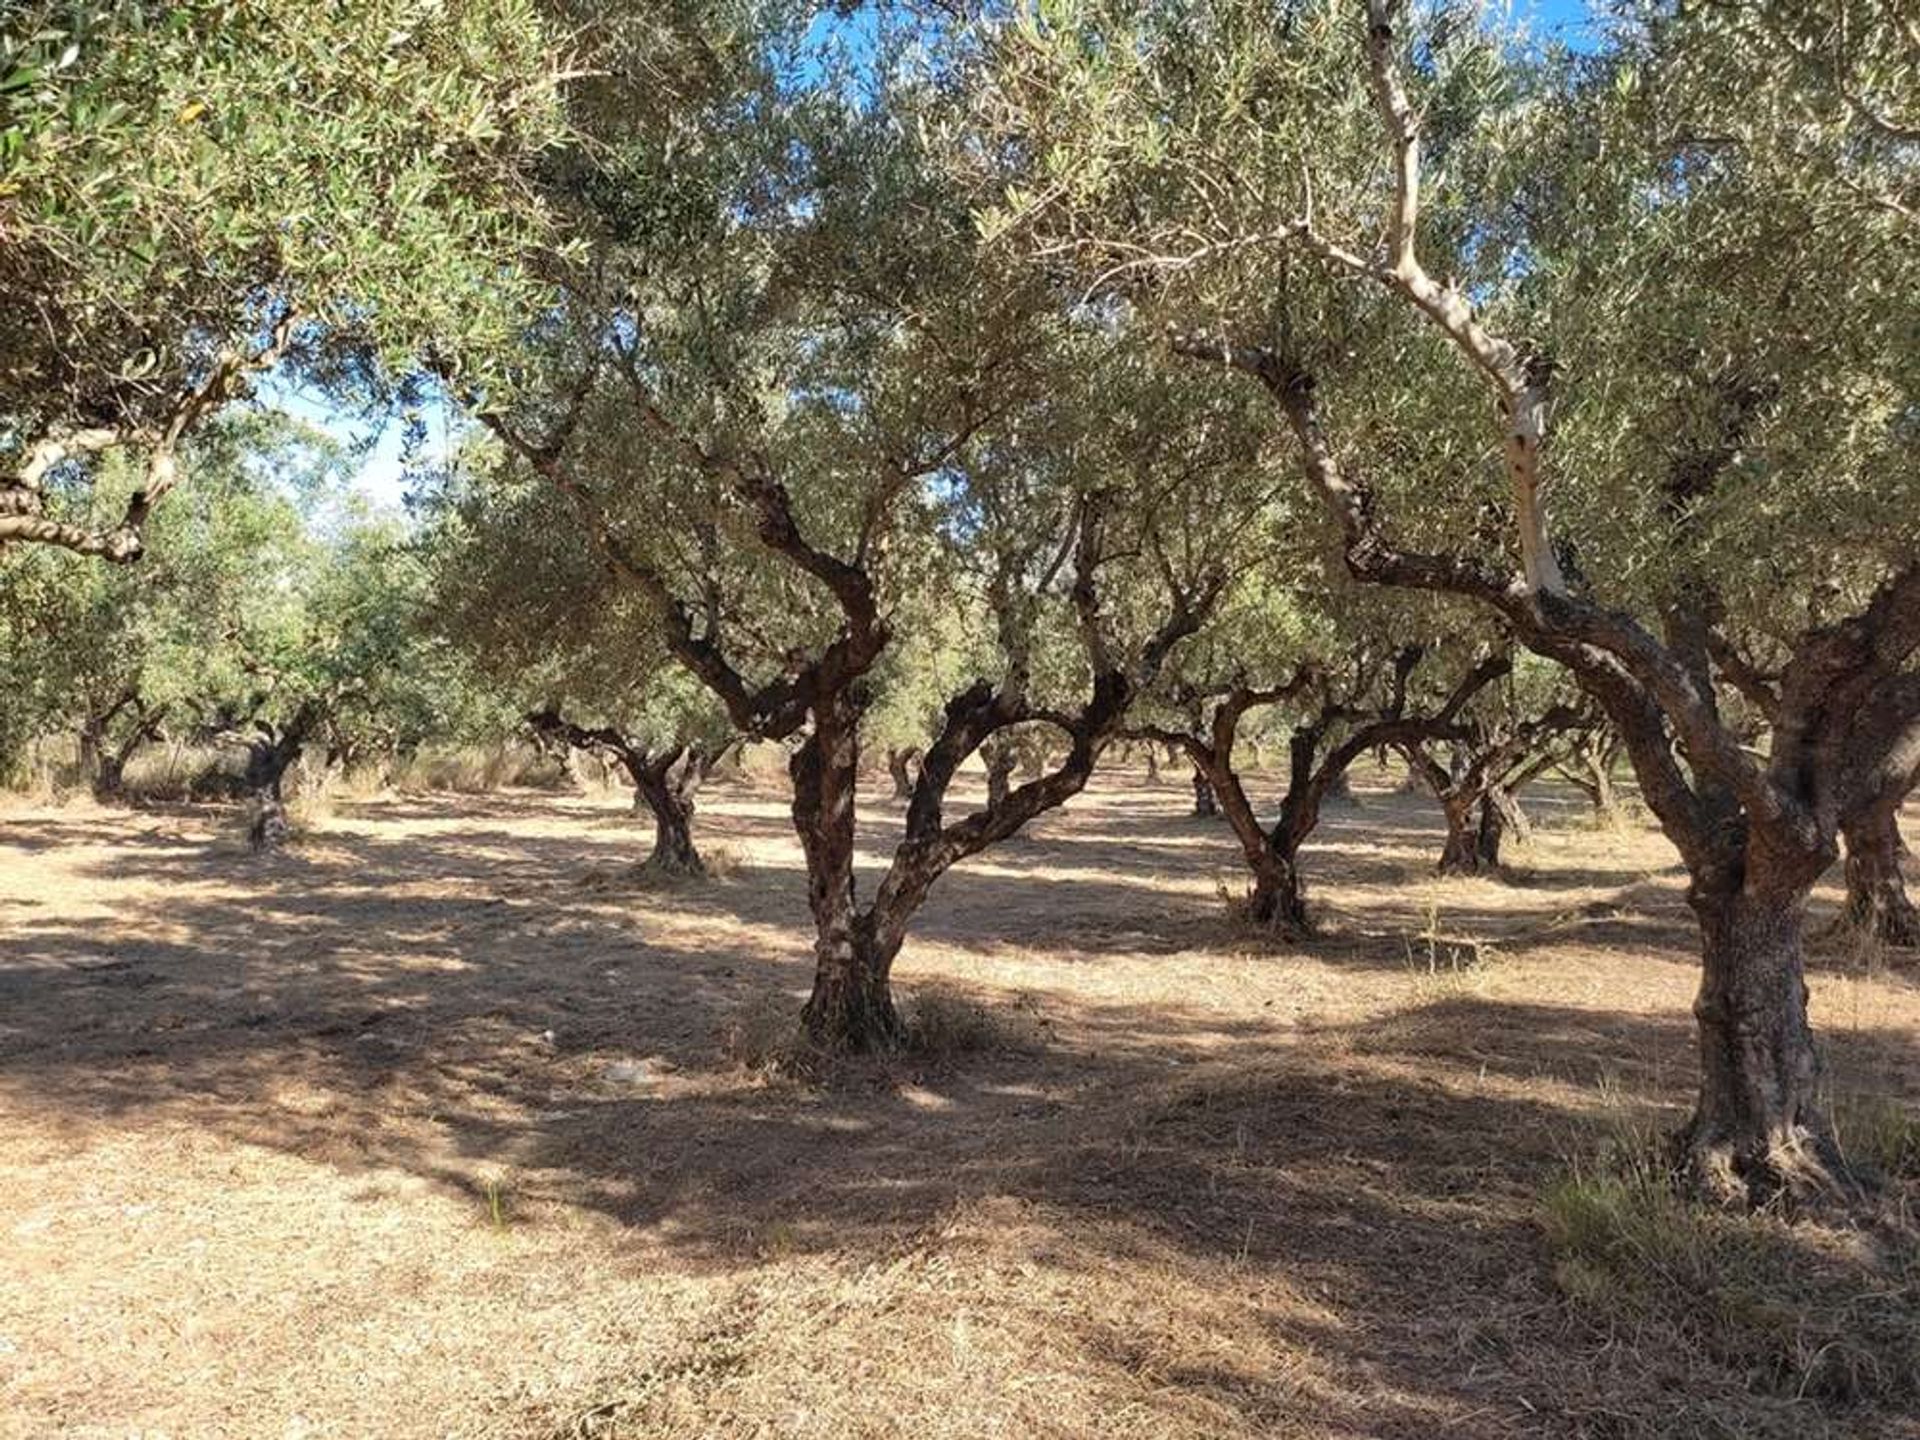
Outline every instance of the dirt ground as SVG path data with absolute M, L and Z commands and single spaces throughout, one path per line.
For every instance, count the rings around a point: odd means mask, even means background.
M 1537 1219 L 1541 1187 L 1624 1113 L 1680 1114 L 1691 1080 L 1692 938 L 1673 851 L 1656 834 L 1598 832 L 1568 796 L 1533 796 L 1542 829 L 1510 880 L 1437 881 L 1438 814 L 1367 774 L 1307 852 L 1323 938 L 1290 948 L 1239 931 L 1222 900 L 1244 884 L 1223 823 L 1189 818 L 1187 786 L 1116 776 L 940 884 L 898 967 L 902 992 L 975 1001 L 993 1019 L 990 1049 L 847 1068 L 824 1083 L 766 1076 L 735 1058 L 804 996 L 810 962 L 799 857 L 776 790 L 721 785 L 703 801 L 699 838 L 733 863 L 722 881 L 659 889 L 627 873 L 644 840 L 620 796 L 438 796 L 345 803 L 301 846 L 267 862 L 244 853 L 231 813 L 14 809 L 0 830 L 0 1435 L 80 1437 L 1367 1437 L 1621 1435 L 1620 1387 L 1659 1388 L 1666 1359 L 1575 1322 L 1556 1288 Z M 1816 944 L 1812 1001 L 1837 1084 L 1920 1098 L 1920 969 L 1865 969 L 1835 941 Z M 1671 1434 L 1915 1435 L 1912 1420 L 1749 1396 L 1740 1376 L 1691 1370 L 1673 1393 Z M 864 838 L 873 867 L 899 826 L 899 807 L 876 802 Z

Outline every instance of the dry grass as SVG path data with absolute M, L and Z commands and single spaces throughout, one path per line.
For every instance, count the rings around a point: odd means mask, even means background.
M 13 807 L 0 822 L 0 1194 L 0 1436 L 464 1437 L 1124 1437 L 1128 1440 L 1692 1435 L 1913 1437 L 1911 1258 L 1889 1236 L 1677 1213 L 1626 1164 L 1590 1160 L 1624 1110 L 1647 1132 L 1673 1123 L 1690 1085 L 1691 936 L 1670 849 L 1647 832 L 1594 833 L 1575 798 L 1545 795 L 1529 872 L 1510 881 L 1433 879 L 1440 832 L 1426 803 L 1367 785 L 1361 809 L 1336 808 L 1306 860 L 1322 936 L 1293 948 L 1235 927 L 1217 893 L 1243 885 L 1225 827 L 1191 819 L 1182 776 L 1150 789 L 1111 780 L 941 883 L 898 967 L 915 1044 L 883 1061 L 816 1072 L 787 1064 L 810 959 L 802 879 L 780 792 L 749 778 L 703 795 L 699 841 L 738 858 L 725 881 L 665 887 L 595 880 L 630 868 L 651 839 L 620 793 L 336 797 L 305 843 L 265 866 L 223 841 L 206 811 Z M 1818 947 L 1812 985 L 1848 1149 L 1911 1176 L 1920 989 L 1910 962 L 1859 963 L 1836 939 Z M 876 805 L 862 836 L 865 886 L 898 830 L 898 812 Z
M 1605 1363 L 1613 1384 L 1637 1375 L 1640 1392 L 1663 1391 L 1659 1403 L 1628 1407 L 1618 1433 L 1653 1436 L 1677 1433 L 1802 1433 L 1848 1417 L 1896 1416 L 1920 1403 L 1920 1234 L 1898 1208 L 1869 1228 L 1839 1228 L 1806 1218 L 1794 1223 L 1772 1214 L 1736 1215 L 1684 1205 L 1675 1195 L 1661 1145 L 1646 1142 L 1570 1173 L 1546 1190 L 1541 1222 L 1554 1256 L 1554 1277 L 1583 1328 L 1618 1352 Z

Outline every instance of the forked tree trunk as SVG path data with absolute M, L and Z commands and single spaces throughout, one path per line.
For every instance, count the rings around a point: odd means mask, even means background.
M 878 954 L 870 926 L 858 912 L 853 871 L 858 755 L 857 716 L 843 699 L 820 708 L 812 731 L 795 752 L 789 767 L 793 783 L 792 814 L 807 862 L 809 904 L 816 927 L 816 966 L 812 990 L 802 1015 L 809 1041 L 821 1048 L 838 1052 L 861 1052 L 893 1048 L 903 1037 L 903 1025 L 891 997 L 889 978 L 891 956 Z
M 1193 804 L 1193 815 L 1197 817 L 1213 817 L 1218 815 L 1219 809 L 1214 788 L 1203 771 L 1197 765 L 1192 772 Z
M 1702 932 L 1703 976 L 1694 1006 L 1702 1074 L 1694 1116 L 1678 1138 L 1683 1170 L 1694 1190 L 1716 1200 L 1762 1205 L 1784 1193 L 1828 1186 L 1845 1173 L 1816 1102 L 1819 1065 L 1808 1018 L 1802 955 L 1804 892 L 1780 895 L 1690 895 Z
M 1920 917 L 1906 891 L 1901 866 L 1903 848 L 1897 824 L 1897 807 L 1877 807 L 1873 812 L 1844 827 L 1846 899 L 1845 916 L 1847 923 L 1889 945 L 1907 948 L 1920 947 Z

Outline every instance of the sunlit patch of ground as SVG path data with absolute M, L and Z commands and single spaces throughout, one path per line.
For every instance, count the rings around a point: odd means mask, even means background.
M 775 791 L 720 786 L 702 802 L 699 837 L 732 861 L 723 881 L 662 887 L 628 875 L 646 840 L 619 796 L 412 797 L 342 805 L 302 846 L 267 862 L 245 854 L 230 816 L 21 809 L 0 816 L 0 1426 L 7 1436 L 1249 1437 L 1915 1433 L 1907 1417 L 1747 1395 L 1738 1375 L 1694 1372 L 1697 1394 L 1646 1405 L 1618 1393 L 1630 1342 L 1572 1324 L 1536 1224 L 1543 1181 L 1624 1109 L 1677 1115 L 1690 1083 L 1691 934 L 1672 851 L 1656 834 L 1594 830 L 1567 796 L 1538 797 L 1539 832 L 1508 880 L 1436 880 L 1440 827 L 1425 802 L 1377 788 L 1333 811 L 1306 860 L 1321 937 L 1293 947 L 1236 928 L 1221 897 L 1244 886 L 1225 827 L 1187 816 L 1188 787 L 1107 776 L 1072 806 L 941 882 L 900 964 L 901 990 L 978 1003 L 989 1018 L 984 1050 L 846 1069 L 820 1084 L 764 1076 L 731 1060 L 728 1035 L 799 1004 L 810 966 L 799 855 Z M 1835 942 L 1818 945 L 1812 998 L 1840 1083 L 1920 1096 L 1920 976 L 1872 965 Z M 901 817 L 878 803 L 863 837 L 869 885 Z

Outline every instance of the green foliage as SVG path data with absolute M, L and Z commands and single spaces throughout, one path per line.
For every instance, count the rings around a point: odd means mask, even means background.
M 556 705 L 571 722 L 591 727 L 612 726 L 643 746 L 658 748 L 700 742 L 718 748 L 732 731 L 712 695 L 669 657 L 650 604 L 595 563 L 564 500 L 543 483 L 499 473 L 476 483 L 470 469 L 494 472 L 501 464 L 492 447 L 478 444 L 467 451 L 431 503 L 417 552 L 425 573 L 425 623 L 471 670 L 475 683 L 509 725 L 533 709 Z
M 261 637 L 282 633 L 294 624 L 302 604 L 297 588 L 314 567 L 314 550 L 293 497 L 258 461 L 269 450 L 283 469 L 305 472 L 310 484 L 322 485 L 335 460 L 330 446 L 311 432 L 262 420 L 247 420 L 206 432 L 194 449 L 192 478 L 153 524 L 150 562 L 131 570 L 98 566 L 66 552 L 34 549 L 10 555 L 0 565 L 0 661 L 10 681 L 0 693 L 0 757 L 16 779 L 28 740 L 62 729 L 105 726 L 98 738 L 111 746 L 125 740 L 141 709 L 158 714 L 168 730 L 185 729 L 213 697 L 233 695 L 253 683 L 246 669 Z M 105 494 L 123 493 L 133 482 L 125 464 L 110 464 L 100 481 Z
M 1540 53 L 1508 44 L 1465 5 L 1409 9 L 1402 57 L 1426 155 L 1418 238 L 1427 269 L 1455 283 L 1487 324 L 1550 363 L 1556 400 L 1547 449 L 1549 500 L 1579 579 L 1611 602 L 1656 609 L 1685 575 L 1711 572 L 1729 610 L 1760 630 L 1858 605 L 1862 589 L 1920 543 L 1920 481 L 1912 467 L 1919 325 L 1912 98 L 1920 58 L 1893 7 L 1867 0 L 1830 11 L 1782 4 L 1624 8 L 1599 55 Z M 1376 256 L 1393 193 L 1387 144 L 1367 84 L 1360 9 L 1324 0 L 1284 8 L 1214 0 L 1149 8 L 1060 0 L 995 31 L 975 101 L 983 152 L 1019 160 L 981 222 L 1009 254 L 1035 256 L 1149 331 L 1166 323 L 1274 346 L 1319 379 L 1319 400 L 1344 463 L 1371 483 L 1398 539 L 1506 557 L 1513 531 L 1484 390 L 1434 328 L 1387 288 L 1350 278 L 1298 240 L 1299 224 L 1364 260 Z M 1717 483 L 1695 493 L 1687 477 L 1730 450 Z
M 0 760 L 15 779 L 32 738 L 93 727 L 102 746 L 113 751 L 147 718 L 176 738 L 250 735 L 261 724 L 282 725 L 309 703 L 319 708 L 317 741 L 347 752 L 413 745 L 430 736 L 458 740 L 497 732 L 500 725 L 452 649 L 434 638 L 423 623 L 427 568 L 399 525 L 342 495 L 339 450 L 325 436 L 276 415 L 234 417 L 201 434 L 176 498 L 153 517 L 147 558 L 136 567 L 102 567 L 64 551 L 29 547 L 0 561 L 0 665 L 10 683 L 0 693 Z M 107 498 L 134 483 L 126 464 L 110 463 L 99 482 Z
M 129 431 L 164 423 L 223 346 L 259 347 L 269 324 L 291 306 L 304 319 L 297 358 L 321 383 L 341 387 L 369 380 L 371 363 L 406 369 L 430 343 L 493 354 L 518 330 L 532 291 L 520 262 L 550 236 L 535 183 L 537 162 L 562 134 L 558 89 L 565 52 L 531 0 L 362 0 L 314 5 L 275 0 L 202 0 L 164 7 L 119 0 L 10 6 L 0 52 L 0 313 L 0 457 L 51 432 L 98 424 Z

